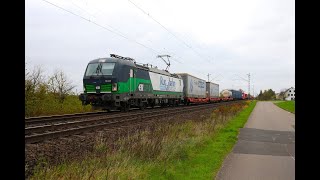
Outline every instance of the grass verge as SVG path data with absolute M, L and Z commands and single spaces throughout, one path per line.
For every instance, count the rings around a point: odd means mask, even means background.
M 225 158 L 236 142 L 239 128 L 243 127 L 256 104 L 256 100 L 238 105 L 220 107 L 212 112 L 211 118 L 204 120 L 188 120 L 178 123 L 174 121 L 170 124 L 167 123 L 157 124 L 148 130 L 144 130 L 133 135 L 121 138 L 114 144 L 112 149 L 102 140 L 97 139 L 97 143 L 95 147 L 96 154 L 84 158 L 80 161 L 66 162 L 56 166 L 36 169 L 35 174 L 29 179 L 132 179 L 211 179 L 215 177 Z
M 82 103 L 76 95 L 67 95 L 63 102 L 59 102 L 59 99 L 52 94 L 48 93 L 44 94 L 40 95 L 42 96 L 36 94 L 30 98 L 26 98 L 25 103 L 25 117 L 46 116 L 53 115 L 57 115 L 68 114 L 77 113 L 92 112 L 91 105 L 89 105 L 83 106 Z
M 228 123 L 223 126 L 218 127 L 216 132 L 211 136 L 207 137 L 205 140 L 204 146 L 202 147 L 195 146 L 189 149 L 188 148 L 189 158 L 179 162 L 173 162 L 167 169 L 167 173 L 163 174 L 159 174 L 159 170 L 154 174 L 152 179 L 157 179 L 157 177 L 165 177 L 162 179 L 211 179 L 215 177 L 221 166 L 225 158 L 230 152 L 237 140 L 237 136 L 239 132 L 239 128 L 243 127 L 255 106 L 256 101 L 252 101 L 251 104 L 236 116 L 231 119 Z
M 275 103 L 274 104 L 283 109 L 292 113 L 295 113 L 295 101 L 284 101 Z

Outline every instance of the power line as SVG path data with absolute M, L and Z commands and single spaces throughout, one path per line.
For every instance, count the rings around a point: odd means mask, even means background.
M 246 79 L 242 77 L 237 74 L 233 74 L 239 77 L 243 80 L 248 82 L 249 80 Z
M 109 25 L 107 26 L 109 27 L 115 31 L 116 31 L 122 35 L 123 36 L 125 36 L 124 33 L 123 33 L 119 30 Z M 84 11 L 88 14 L 92 16 L 98 18 L 84 9 L 78 6 L 74 3 L 71 3 L 75 5 L 80 9 Z M 181 64 L 183 64 L 182 62 L 177 59 L 179 58 L 172 57 L 171 55 L 171 58 L 172 60 L 177 62 Z M 95 8 L 94 9 L 101 13 L 102 12 L 101 9 Z M 171 52 L 169 52 L 164 48 L 169 54 L 174 54 Z M 152 45 L 153 43 L 153 42 L 147 39 L 150 43 L 151 42 Z M 179 59 L 184 59 L 180 57 L 180 56 L 176 56 L 180 58 Z M 142 8 L 141 10 L 143 11 Z M 159 54 L 158 51 L 157 53 Z
M 96 18 L 97 20 L 97 17 L 93 15 L 93 14 L 82 8 L 77 5 L 71 1 L 71 3 L 88 14 Z M 123 33 L 119 30 L 109 25 L 106 25 L 109 27 L 115 31 L 116 31 L 123 36 L 125 36 L 124 33 Z M 182 62 L 177 60 L 174 58 L 172 58 L 172 60 L 177 62 L 181 64 L 182 64 Z M 101 12 L 101 10 L 96 8 L 93 8 L 99 12 Z M 153 43 L 153 42 L 147 39 L 147 41 L 149 41 L 152 45 Z M 156 53 L 159 54 L 159 52 Z
M 86 10 L 79 6 L 71 0 L 70 2 L 79 9 L 85 12 L 93 17 L 95 17 L 95 18 L 97 17 L 93 15 Z
M 140 7 L 138 6 L 130 0 L 127 0 L 131 3 L 137 8 L 145 14 L 154 21 L 158 24 L 173 36 L 178 40 L 184 44 L 186 46 L 195 52 L 199 57 L 203 58 L 200 53 L 199 53 L 195 50 L 193 48 L 180 38 L 178 37 L 163 25 L 158 21 L 151 16 L 150 15 L 150 14 L 145 11 Z
M 197 70 L 192 67 L 194 66 L 191 66 L 188 68 L 194 71 L 196 71 L 201 74 L 207 76 L 205 75 L 208 75 L 203 72 Z M 171 56 L 171 59 L 174 59 L 172 60 L 176 59 L 176 61 L 180 59 L 181 61 L 182 58 L 180 56 L 174 57 Z M 179 60 L 179 62 L 180 62 L 180 61 Z
M 96 18 L 97 20 L 97 17 L 91 13 L 84 9 L 80 7 L 71 1 L 71 3 L 88 14 Z M 117 32 L 123 36 L 125 36 L 125 34 L 121 32 L 121 31 L 116 28 L 113 27 L 109 25 L 107 25 L 108 27 Z M 95 8 L 91 8 L 94 9 L 100 13 L 101 14 L 102 14 L 101 11 L 102 13 L 101 9 Z M 152 44 L 153 42 L 152 43 L 149 39 L 148 41 Z M 157 53 L 159 53 L 158 51 Z M 86 3 L 87 5 L 87 2 Z
M 112 29 L 110 29 L 108 28 L 95 22 L 95 21 L 88 19 L 82 16 L 64 8 L 46 0 L 41 0 L 60 9 L 69 13 L 82 19 L 102 28 L 119 36 L 120 36 L 125 39 L 129 41 L 137 44 L 147 49 L 157 55 L 161 54 L 160 53 L 152 48 L 145 45 L 141 43 L 131 39 L 127 37 L 120 32 L 114 32 L 116 31 L 120 31 L 116 29 L 109 25 L 106 25 Z M 199 71 L 192 68 L 189 68 L 200 73 L 204 75 L 205 75 L 204 73 Z M 178 62 L 181 63 L 181 61 L 176 60 L 179 58 L 172 58 L 173 60 Z M 88 11 L 87 13 L 89 14 Z M 115 30 L 110 30 L 113 29 Z
M 195 42 L 197 43 L 193 43 L 196 45 L 197 49 L 201 50 L 204 49 L 205 49 L 204 44 L 205 43 L 199 42 Z M 190 34 L 186 32 L 181 36 L 183 36 L 187 38 L 185 39 L 189 39 L 190 42 L 194 41 L 190 36 Z M 206 55 L 209 59 L 213 59 L 214 58 L 208 55 Z M 207 45 L 206 47 L 208 48 Z
M 172 57 L 175 56 L 180 57 L 181 60 L 181 57 L 176 55 L 172 55 L 173 54 L 175 53 L 173 53 L 168 51 L 167 49 L 163 48 L 167 53 L 171 54 L 171 58 L 173 60 L 180 63 L 180 64 L 184 64 L 180 61 L 176 59 L 178 58 Z
M 211 79 L 210 82 L 211 82 L 218 77 L 222 75 L 220 74 L 218 74 L 218 75 Z
M 145 45 L 141 43 L 131 39 L 123 35 L 121 34 L 123 33 L 119 33 L 109 29 L 104 26 L 97 23 L 96 22 L 86 18 L 73 12 L 68 10 L 53 3 L 46 0 L 41 0 L 56 7 L 67 12 L 76 16 L 84 20 L 94 24 L 117 35 L 122 37 L 123 38 L 127 39 L 127 40 L 135 43 L 140 45 L 156 54 L 160 54 L 157 51 L 152 48 Z M 106 26 L 110 26 L 108 27 L 115 29 L 111 26 L 108 25 Z

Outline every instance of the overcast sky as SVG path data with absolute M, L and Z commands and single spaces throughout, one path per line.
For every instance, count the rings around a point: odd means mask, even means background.
M 162 69 L 166 68 L 164 62 L 155 56 L 159 54 L 167 54 L 172 56 L 169 72 L 176 73 L 185 72 L 206 80 L 208 72 L 212 81 L 220 85 L 220 90 L 228 88 L 248 90 L 248 83 L 239 77 L 247 79 L 247 74 L 251 73 L 251 94 L 254 86 L 255 95 L 261 90 L 272 88 L 277 92 L 284 88 L 295 87 L 295 5 L 293 0 L 199 0 L 195 1 L 175 0 L 74 0 L 67 1 L 58 0 L 27 0 L 25 8 L 25 55 L 28 66 L 42 65 L 48 76 L 56 69 L 62 69 L 77 87 L 77 92 L 82 91 L 82 80 L 85 69 L 89 61 L 100 57 L 109 57 L 111 53 L 133 58 L 140 63 L 147 63 L 155 65 Z M 64 9 L 63 10 L 47 2 L 52 3 Z

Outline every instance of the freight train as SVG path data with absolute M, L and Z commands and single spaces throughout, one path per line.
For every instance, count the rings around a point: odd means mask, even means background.
M 239 100 L 240 99 L 248 99 L 248 98 L 247 94 L 242 91 L 243 90 L 226 89 L 221 91 L 221 101 Z
M 145 107 L 164 106 L 177 106 L 182 104 L 187 105 L 194 103 L 207 103 L 243 99 L 243 95 L 239 95 L 240 91 L 234 90 L 227 90 L 219 96 L 219 85 L 211 82 L 206 81 L 186 73 L 170 73 L 166 70 L 162 70 L 147 64 L 138 64 L 134 59 L 113 54 L 110 54 L 110 58 L 99 58 L 89 62 L 84 73 L 83 82 L 84 93 L 80 94 L 79 97 L 83 105 L 91 104 L 94 109 L 114 110 L 119 109 L 123 111 L 127 111 L 132 107 L 137 107 L 143 110 Z

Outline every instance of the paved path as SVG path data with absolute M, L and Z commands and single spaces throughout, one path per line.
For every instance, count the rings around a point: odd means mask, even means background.
M 244 127 L 245 128 L 240 129 L 240 133 L 238 137 L 238 141 L 231 152 L 224 161 L 223 165 L 217 175 L 216 179 L 221 180 L 295 180 L 295 115 L 284 110 L 278 107 L 271 102 L 257 102 L 256 106 Z

